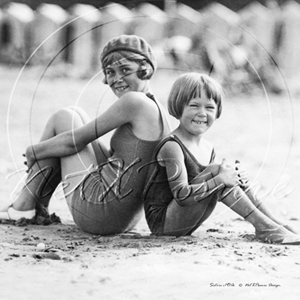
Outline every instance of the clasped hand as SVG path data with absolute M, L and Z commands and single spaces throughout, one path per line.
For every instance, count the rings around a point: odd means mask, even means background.
M 26 161 L 24 163 L 27 167 L 27 171 L 25 172 L 28 172 L 35 162 L 36 160 L 34 153 L 33 147 L 31 146 L 30 146 L 26 148 L 25 154 L 22 155 L 26 158 Z
M 239 161 L 236 161 L 235 166 L 228 165 L 225 159 L 224 159 L 219 167 L 219 171 L 217 175 L 219 181 L 229 187 L 239 186 L 245 189 L 248 185 L 249 180 L 248 175 L 241 167 Z

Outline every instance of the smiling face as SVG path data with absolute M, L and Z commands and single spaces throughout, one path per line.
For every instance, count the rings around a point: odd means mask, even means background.
M 201 98 L 212 99 L 214 103 L 217 107 L 216 118 L 220 117 L 222 111 L 223 93 L 222 88 L 219 83 L 209 76 L 201 73 L 192 72 L 181 75 L 174 83 L 171 89 L 168 99 L 168 108 L 170 115 L 174 117 L 179 120 L 181 118 L 183 111 L 188 105 L 191 99 Z
M 181 130 L 185 131 L 188 135 L 202 136 L 212 125 L 216 119 L 217 111 L 217 105 L 213 99 L 209 99 L 206 95 L 206 93 L 202 93 L 202 97 L 197 97 L 190 100 L 183 110 L 182 115 L 180 119 L 180 124 Z
M 130 91 L 143 92 L 147 92 L 147 86 L 146 82 L 137 77 L 137 72 L 139 71 L 140 67 L 138 63 L 137 63 L 124 58 L 106 67 L 105 71 L 107 82 L 116 96 L 119 98 L 126 93 Z

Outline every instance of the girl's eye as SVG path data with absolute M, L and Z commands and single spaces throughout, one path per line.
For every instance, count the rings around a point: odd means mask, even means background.
M 128 74 L 130 71 L 130 69 L 128 68 L 123 68 L 122 70 L 124 74 Z
M 212 110 L 216 109 L 215 108 L 214 106 L 208 106 L 207 109 Z
M 113 73 L 113 71 L 111 70 L 106 70 L 106 74 L 107 76 L 111 76 Z

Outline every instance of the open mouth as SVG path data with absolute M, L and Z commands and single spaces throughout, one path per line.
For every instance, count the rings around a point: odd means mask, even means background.
M 126 88 L 127 90 L 128 86 L 123 86 L 121 87 L 115 87 L 115 91 L 116 90 L 119 92 L 123 92 Z
M 208 122 L 204 121 L 194 121 L 195 123 L 201 125 L 202 124 L 206 124 Z

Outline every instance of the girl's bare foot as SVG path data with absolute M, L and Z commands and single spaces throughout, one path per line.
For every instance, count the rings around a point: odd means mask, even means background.
M 277 228 L 271 229 L 262 230 L 260 231 L 256 230 L 256 238 L 261 241 L 267 243 L 275 244 L 288 245 L 300 245 L 300 235 L 299 235 L 292 233 L 283 226 L 278 226 Z
M 5 207 L 1 209 L 0 214 L 0 220 L 17 220 L 22 218 L 31 219 L 35 216 L 36 212 L 36 210 L 35 209 L 23 211 L 19 211 L 13 208 L 12 204 L 10 205 Z
M 283 224 L 282 226 L 284 227 L 291 232 L 298 235 L 299 233 L 300 235 L 300 231 L 295 228 L 292 226 L 288 224 Z

